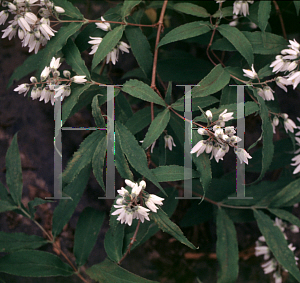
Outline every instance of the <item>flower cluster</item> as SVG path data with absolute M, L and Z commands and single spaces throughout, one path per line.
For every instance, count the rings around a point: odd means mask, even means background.
M 241 139 L 237 136 L 233 135 L 236 133 L 233 126 L 225 127 L 225 122 L 235 118 L 232 117 L 233 111 L 228 113 L 226 108 L 219 116 L 219 118 L 215 125 L 212 128 L 212 132 L 207 128 L 199 128 L 198 133 L 203 136 L 208 134 L 209 138 L 208 139 L 199 141 L 196 145 L 192 148 L 191 153 L 197 153 L 197 157 L 201 154 L 205 152 L 208 154 L 211 153 L 211 159 L 214 157 L 216 161 L 223 160 L 224 155 L 229 151 L 229 146 L 234 147 L 234 150 L 241 163 L 243 162 L 248 164 L 248 159 L 252 158 L 244 148 L 240 148 L 236 145 Z M 212 121 L 212 113 L 208 110 L 206 113 L 207 118 Z
M 130 46 L 121 40 L 114 49 L 110 52 L 108 54 L 106 57 L 106 63 L 107 65 L 110 61 L 115 65 L 118 60 L 120 49 L 122 53 L 129 53 L 129 50 Z M 98 37 L 91 37 L 90 35 L 90 41 L 87 42 L 92 45 L 92 51 L 88 54 L 95 54 L 97 50 L 103 39 L 104 38 Z M 101 23 L 96 23 L 97 28 L 99 28 L 105 31 L 110 31 L 111 27 L 109 23 L 105 22 L 105 18 L 101 17 L 101 21 L 104 21 Z
M 235 1 L 233 7 L 233 14 L 238 15 L 243 15 L 245 18 L 248 14 L 249 16 L 249 4 L 247 3 L 253 4 L 254 1 Z
M 65 13 L 64 9 L 58 6 L 54 6 L 52 2 L 48 0 L 15 0 L 13 3 L 5 1 L 1 4 L 8 9 L 0 11 L 0 25 L 5 23 L 10 14 L 14 15 L 14 19 L 9 21 L 9 26 L 1 32 L 3 32 L 2 38 L 8 37 L 10 41 L 18 32 L 18 36 L 22 43 L 22 47 L 29 47 L 29 52 L 35 51 L 36 54 L 41 46 L 46 45 L 48 40 L 53 36 L 56 31 L 51 28 L 49 17 L 58 13 Z M 39 7 L 38 13 L 36 14 L 32 12 L 32 7 Z
M 125 184 L 131 188 L 131 193 L 126 189 L 122 187 L 118 192 L 120 196 L 116 201 L 116 205 L 113 206 L 117 209 L 111 215 L 118 215 L 117 220 L 121 222 L 122 225 L 124 223 L 130 225 L 131 227 L 133 219 L 139 219 L 143 223 L 145 219 L 150 221 L 149 216 L 149 211 L 157 212 L 158 207 L 155 205 L 159 205 L 161 206 L 164 199 L 153 194 L 150 194 L 145 191 L 146 186 L 146 182 L 142 181 L 138 184 L 126 179 Z M 149 208 L 146 208 L 142 205 L 145 205 Z
M 292 158 L 293 163 L 290 164 L 293 166 L 297 166 L 293 172 L 293 174 L 296 174 L 300 172 L 300 156 L 299 151 L 300 153 L 300 148 L 295 151 L 296 156 Z M 300 146 L 300 138 L 297 136 L 300 136 L 300 131 L 296 133 L 296 137 L 295 138 L 297 143 L 295 144 L 298 146 Z M 300 123 L 300 118 L 298 118 L 297 119 Z M 296 127 L 299 128 L 300 128 L 300 127 Z
M 64 79 L 60 77 L 60 73 L 58 70 L 61 64 L 60 62 L 60 58 L 53 57 L 50 63 L 50 67 L 46 66 L 42 72 L 40 76 L 40 83 L 35 76 L 30 78 L 31 84 L 23 83 L 13 90 L 20 94 L 23 93 L 25 97 L 32 85 L 31 97 L 33 100 L 39 98 L 40 101 L 44 100 L 45 103 L 51 101 L 53 106 L 56 98 L 60 97 L 61 101 L 66 97 L 71 94 L 71 90 L 70 86 L 72 82 L 79 84 L 85 83 L 86 81 L 85 76 L 75 76 L 71 78 L 71 74 L 70 71 L 66 70 L 63 71 Z M 65 81 L 68 84 L 60 84 Z
M 264 256 L 264 260 L 265 262 L 260 266 L 264 269 L 264 273 L 267 274 L 274 272 L 273 275 L 273 279 L 274 277 L 276 283 L 281 283 L 282 281 L 281 270 L 282 268 L 278 262 L 273 256 L 271 259 L 271 254 L 272 254 L 269 248 L 266 244 L 266 242 L 264 236 L 260 236 L 256 242 L 255 252 L 255 256 L 259 256 L 263 255 Z M 284 230 L 288 228 L 291 232 L 296 233 L 300 232 L 298 226 L 293 225 L 289 226 L 280 219 L 276 217 L 274 225 L 279 227 L 283 234 L 286 239 L 288 238 L 284 232 Z M 293 251 L 297 248 L 291 244 L 290 243 L 288 247 L 289 247 L 291 251 Z M 298 257 L 295 257 L 296 262 L 299 260 Z

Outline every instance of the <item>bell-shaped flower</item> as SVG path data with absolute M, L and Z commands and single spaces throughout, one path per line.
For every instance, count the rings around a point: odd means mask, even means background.
M 244 161 L 244 163 L 248 164 L 248 159 L 252 159 L 252 158 L 246 150 L 242 148 L 238 148 L 238 147 L 234 149 L 235 152 L 240 161 L 241 165 Z
M 251 67 L 252 70 L 247 69 L 243 69 L 244 74 L 245 72 L 244 76 L 249 77 L 247 78 L 253 79 L 258 78 L 258 76 L 254 69 L 253 63 Z
M 165 143 L 165 149 L 167 146 L 169 150 L 172 151 L 172 146 L 173 146 L 177 147 L 176 146 L 174 142 L 173 137 L 169 135 L 165 135 L 164 137 Z
M 96 23 L 96 26 L 100 29 L 105 30 L 103 31 L 107 31 L 111 30 L 111 28 L 110 23 L 105 22 L 105 20 L 101 15 L 101 21 L 104 21 L 101 23 Z
M 206 145 L 206 141 L 204 140 L 202 140 L 198 142 L 192 149 L 190 153 L 192 154 L 197 152 L 197 156 L 196 154 L 197 157 L 205 151 Z

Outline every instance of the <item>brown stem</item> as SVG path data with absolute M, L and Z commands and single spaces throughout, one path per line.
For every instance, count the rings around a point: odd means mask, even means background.
M 209 54 L 209 49 L 212 44 L 213 39 L 215 34 L 216 29 L 216 27 L 213 31 L 210 41 L 207 47 L 206 52 L 207 56 L 213 65 L 215 66 L 217 65 L 212 59 Z
M 283 34 L 283 36 L 287 41 L 287 36 L 285 28 L 284 23 L 280 9 L 277 3 L 277 1 L 273 0 L 273 3 L 275 7 L 277 14 L 279 17 L 280 21 Z
M 126 252 L 123 256 L 118 263 L 119 266 L 121 263 L 130 252 L 130 250 L 132 246 L 136 239 L 136 238 L 139 228 L 141 221 L 140 219 L 139 219 L 136 229 L 132 238 L 129 244 Z

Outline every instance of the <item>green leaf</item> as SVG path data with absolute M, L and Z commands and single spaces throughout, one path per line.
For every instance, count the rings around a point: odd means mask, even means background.
M 160 208 L 159 208 L 156 213 L 150 212 L 149 215 L 150 219 L 154 220 L 155 222 L 161 230 L 171 235 L 179 241 L 187 246 L 192 249 L 197 249 L 184 235 L 183 233 L 177 225 L 169 219 L 168 215 Z
M 55 56 L 57 52 L 61 50 L 66 43 L 69 37 L 71 36 L 79 30 L 83 24 L 83 22 L 73 22 L 71 23 L 66 25 L 60 28 L 56 34 L 48 42 L 44 50 L 43 55 L 40 59 L 40 61 L 37 66 L 37 75 L 35 76 L 39 77 L 41 73 L 45 66 L 49 66 L 51 60 L 53 56 Z
M 118 140 L 119 139 L 115 140 L 115 164 L 118 171 L 120 175 L 123 179 L 127 179 L 131 180 L 133 179 L 133 175 L 130 169 L 127 161 L 124 154 L 123 153 L 120 145 L 120 141 Z
M 23 184 L 22 181 L 22 172 L 20 155 L 17 140 L 17 134 L 15 134 L 12 141 L 10 146 L 7 151 L 6 156 L 6 182 L 9 188 L 10 192 L 11 195 L 15 203 L 19 206 L 21 205 L 22 193 Z
M 286 186 L 274 196 L 273 197 L 270 202 L 269 207 L 286 207 L 294 205 L 296 203 L 300 202 L 300 179 L 297 179 Z
M 54 238 L 62 231 L 63 227 L 67 224 L 73 213 L 79 201 L 88 182 L 90 176 L 91 166 L 89 165 L 84 168 L 80 172 L 74 179 L 71 183 L 70 183 L 63 189 L 63 193 L 64 193 L 73 199 L 61 199 L 58 205 L 55 209 L 53 215 L 53 226 L 52 231 Z
M 94 96 L 93 100 L 92 101 L 92 114 L 94 118 L 96 126 L 102 128 L 106 128 L 106 126 L 104 118 L 102 115 L 101 110 L 99 103 L 99 98 L 101 98 L 101 95 L 97 94 L 99 95 Z
M 128 100 L 123 93 L 119 93 L 115 98 L 115 120 L 120 121 L 124 124 L 125 124 L 130 117 L 132 117 L 133 114 L 130 103 L 129 104 Z
M 194 37 L 204 34 L 210 31 L 211 30 L 211 26 L 209 22 L 199 21 L 195 21 L 197 22 L 188 23 L 180 26 L 172 30 L 164 36 L 158 45 L 158 48 L 164 45 L 174 42 Z
M 218 65 L 214 67 L 208 75 L 202 80 L 197 84 L 200 86 L 195 86 L 192 90 L 192 98 L 197 97 L 203 97 L 215 93 L 220 90 L 227 86 L 230 80 L 230 76 L 228 72 L 220 65 L 222 64 L 218 64 Z
M 236 232 L 233 221 L 231 220 L 223 209 L 219 208 L 217 214 L 216 227 L 217 225 L 217 236 L 216 251 L 218 260 L 220 265 L 220 269 L 218 273 L 218 283 L 226 282 L 236 282 L 238 275 L 238 267 L 239 269 L 238 263 L 239 259 L 237 237 Z
M 183 2 L 185 3 L 178 3 L 173 6 L 174 10 L 187 14 L 199 17 L 210 17 L 210 15 L 205 8 L 199 6 L 191 3 L 189 3 Z
M 66 11 L 62 14 L 74 19 L 84 19 L 83 15 L 80 12 L 77 7 L 74 6 L 71 2 L 64 0 L 53 0 L 53 3 L 57 6 L 63 7 L 62 8 Z
M 155 177 L 157 178 L 158 182 L 162 182 L 175 181 L 184 180 L 184 167 L 176 165 L 170 165 L 168 166 L 163 166 L 155 167 L 157 168 L 151 170 Z M 192 172 L 192 178 L 199 178 L 200 176 L 198 172 L 194 170 Z
M 102 139 L 98 142 L 97 140 L 97 144 L 98 143 L 93 155 L 92 160 L 93 173 L 99 184 L 105 192 L 105 186 L 103 180 L 103 171 L 104 163 L 106 155 L 107 143 L 107 136 L 105 135 L 103 135 Z
M 69 38 L 66 45 L 63 47 L 62 51 L 66 60 L 66 61 L 72 68 L 74 72 L 78 75 L 85 75 L 87 79 L 90 79 L 90 74 L 87 68 L 83 59 L 82 58 L 78 48 L 71 38 Z
M 163 112 L 159 113 L 152 122 L 150 126 L 143 142 L 142 145 L 143 148 L 146 149 L 155 141 L 158 139 L 161 134 L 165 129 L 170 119 L 170 114 L 169 109 L 166 108 Z
M 117 219 L 119 215 L 111 215 L 112 212 L 116 210 L 113 205 L 110 212 L 110 219 L 109 221 L 110 227 L 109 229 L 105 235 L 104 244 L 105 250 L 108 256 L 112 261 L 119 262 L 121 259 L 123 255 L 122 248 L 123 250 L 123 243 L 125 224 L 121 224 Z M 114 204 L 116 204 L 116 200 L 115 199 Z
M 300 282 L 300 273 L 295 261 L 294 254 L 288 247 L 287 241 L 285 240 L 284 236 L 279 227 L 275 226 L 273 221 L 266 214 L 261 211 L 254 210 L 254 215 L 257 221 L 258 226 L 264 237 L 265 237 L 266 243 L 277 260 L 283 267 L 283 268 L 287 269 L 289 273 L 293 276 Z
M 207 96 L 205 97 L 192 97 L 192 111 L 197 111 L 199 110 L 198 106 L 200 106 L 202 108 L 204 108 L 220 101 L 216 98 L 212 96 Z M 182 98 L 178 99 L 176 102 L 171 105 L 173 109 L 184 112 L 185 101 L 183 96 Z M 194 88 L 195 91 L 198 88 Z
M 70 276 L 75 273 L 72 268 L 67 264 L 63 262 L 60 258 L 53 254 L 46 252 L 42 251 L 30 250 L 22 250 L 6 255 L 0 259 L 0 272 L 6 273 L 19 276 L 32 277 L 39 277 L 62 276 Z
M 268 209 L 271 213 L 275 215 L 281 219 L 285 220 L 296 226 L 300 227 L 300 219 L 291 213 L 285 210 L 281 209 L 274 209 L 268 208 Z
M 170 105 L 169 104 L 171 103 L 172 95 L 172 82 L 169 82 L 168 85 L 167 92 L 166 90 L 165 100 L 166 104 Z
M 211 163 L 207 153 L 203 153 L 197 157 L 196 154 L 192 154 L 192 159 L 197 168 L 197 170 L 200 174 L 200 180 L 202 184 L 204 191 L 205 192 L 209 187 L 209 185 L 212 179 Z M 192 131 L 192 136 L 193 146 L 195 146 L 202 138 L 198 133 L 197 131 L 193 130 Z
M 85 271 L 93 280 L 95 280 L 100 283 L 110 283 L 114 282 L 123 283 L 152 283 L 156 281 L 147 280 L 124 269 L 115 263 L 108 259 L 105 259 L 104 261 L 98 264 L 94 265 Z
M 300 2 L 298 1 L 293 1 L 296 9 L 297 16 L 299 16 L 300 4 Z
M 135 138 L 126 127 L 117 121 L 116 122 L 116 126 L 115 131 L 116 135 L 116 139 L 119 139 L 122 152 L 124 153 L 129 162 L 135 170 L 145 177 L 155 185 L 162 191 L 164 192 L 163 188 L 160 185 L 150 170 L 147 165 L 147 160 L 145 152 L 139 145 Z
M 222 89 L 222 93 L 220 101 L 220 105 L 223 105 L 237 103 L 237 89 L 236 87 L 227 85 Z
M 267 65 L 263 67 L 263 68 L 258 71 L 258 77 L 261 79 L 265 78 L 265 77 L 273 75 L 272 68 L 271 69 L 270 64 L 267 64 Z
M 9 233 L 1 232 L 0 230 L 0 251 L 3 252 L 12 252 L 23 249 L 36 249 L 48 243 L 44 238 L 34 235 L 30 235 L 23 233 Z
M 220 25 L 217 29 L 221 34 L 224 37 L 233 45 L 236 49 L 247 61 L 250 67 L 253 64 L 254 60 L 253 51 L 252 46 L 249 40 L 245 37 L 243 33 L 236 28 L 228 25 Z
M 158 95 L 151 87 L 144 83 L 140 81 L 131 79 L 133 80 L 128 81 L 123 85 L 122 90 L 123 91 L 133 96 L 148 102 L 153 102 L 160 105 L 165 106 L 165 103 L 162 98 L 158 96 Z
M 0 200 L 0 214 L 1 212 L 10 211 L 18 208 L 17 207 L 17 206 L 12 204 L 9 202 L 4 200 Z
M 76 258 L 76 262 L 77 266 L 81 266 L 85 264 L 95 244 L 102 225 L 105 217 L 105 212 L 96 210 L 96 209 L 90 207 L 86 207 L 80 215 L 78 222 L 77 222 L 74 239 L 74 254 Z
M 264 32 L 267 26 L 269 17 L 270 17 L 271 7 L 271 1 L 260 1 L 259 4 L 258 14 L 258 18 L 259 28 Z
M 121 12 L 122 19 L 125 20 L 126 16 L 130 15 L 131 12 L 134 7 L 136 6 L 141 2 L 143 1 L 139 0 L 134 0 L 136 1 L 129 0 L 125 0 L 122 7 Z
M 0 182 L 0 200 L 10 202 L 10 198 L 8 194 L 8 192 L 4 185 L 3 186 L 2 182 Z
M 85 167 L 92 162 L 92 159 L 98 144 L 100 140 L 102 140 L 105 133 L 102 131 L 95 131 L 92 133 L 87 137 L 85 139 L 80 145 L 79 149 L 74 153 L 72 159 L 69 161 L 67 166 L 62 175 L 63 181 L 63 183 L 70 183 L 81 171 Z
M 257 99 L 259 103 L 261 120 L 262 120 L 262 133 L 263 139 L 262 160 L 262 169 L 261 173 L 259 177 L 255 182 L 255 183 L 261 180 L 272 162 L 273 157 L 274 153 L 273 134 L 273 130 L 269 117 L 269 112 L 264 100 L 258 95 L 255 89 L 252 89 L 254 94 Z
M 230 7 L 224 7 L 223 9 L 223 6 L 220 13 L 220 10 L 219 10 L 212 15 L 212 17 L 217 18 L 231 17 L 233 14 L 233 6 L 228 6 Z
M 28 207 L 30 214 L 32 217 L 33 219 L 34 217 L 35 211 L 36 211 L 34 207 L 45 203 L 52 202 L 54 201 L 39 198 L 35 198 L 34 200 L 28 202 Z
M 107 55 L 110 52 L 115 48 L 122 36 L 123 35 L 124 27 L 123 25 L 120 25 L 107 33 L 104 37 L 99 47 L 94 55 L 92 63 L 92 69 L 94 69 Z
M 130 45 L 132 52 L 144 74 L 146 75 L 146 78 L 151 73 L 153 60 L 153 55 L 151 51 L 151 47 L 148 41 L 146 36 L 145 36 L 140 28 L 140 27 L 131 26 L 127 26 L 125 30 L 125 33 Z M 133 2 L 135 1 L 131 1 L 129 2 Z

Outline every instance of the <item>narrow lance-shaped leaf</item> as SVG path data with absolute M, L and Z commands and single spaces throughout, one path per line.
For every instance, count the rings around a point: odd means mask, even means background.
M 3 252 L 12 252 L 23 249 L 36 249 L 48 243 L 44 238 L 34 235 L 30 235 L 23 233 L 9 233 L 1 232 L 0 230 L 0 251 Z
M 151 87 L 144 83 L 140 81 L 136 80 L 128 80 L 124 85 L 122 89 L 122 91 L 123 91 L 133 96 L 148 102 L 153 102 L 160 105 L 165 106 L 165 104 L 162 98 L 158 96 L 158 95 Z
M 275 215 L 281 219 L 285 220 L 296 226 L 300 227 L 300 219 L 291 213 L 285 210 L 281 209 L 276 209 L 268 208 L 268 209 L 271 213 Z
M 86 207 L 80 215 L 78 222 L 77 222 L 74 239 L 74 254 L 76 258 L 76 262 L 79 267 L 85 264 L 95 244 L 102 225 L 105 217 L 105 213 L 90 207 Z
M 273 221 L 263 212 L 258 210 L 254 210 L 254 215 L 257 221 L 258 226 L 264 237 L 268 246 L 278 262 L 283 266 L 283 268 L 287 269 L 289 273 L 299 281 L 300 281 L 300 272 L 296 264 L 295 260 L 295 256 L 293 252 L 289 248 L 286 240 L 284 236 L 279 227 L 275 226 Z
M 158 139 L 158 138 L 165 129 L 167 126 L 170 119 L 170 114 L 169 109 L 166 108 L 163 112 L 159 113 L 152 122 L 147 132 L 144 140 L 142 144 L 142 147 L 145 149 L 149 147 L 154 141 Z
M 0 200 L 0 213 L 2 212 L 9 211 L 13 210 L 17 208 L 17 206 L 12 204 L 9 202 L 4 200 Z
M 126 16 L 127 16 L 132 12 L 130 11 L 142 1 L 140 0 L 134 0 L 136 1 L 129 0 L 125 0 L 122 7 L 121 12 L 122 19 L 124 20 Z
M 39 277 L 62 276 L 71 276 L 74 272 L 72 268 L 67 264 L 63 262 L 60 258 L 53 254 L 47 252 L 34 250 L 22 250 L 6 255 L 0 259 L 0 272 L 2 272 L 18 276 L 33 277 Z
M 197 249 L 184 235 L 182 231 L 180 229 L 175 223 L 171 221 L 165 212 L 160 208 L 157 211 L 157 213 L 151 212 L 149 214 L 150 219 L 154 220 L 155 222 L 161 230 L 171 235 L 177 239 L 179 241 L 187 246 L 192 249 Z
M 150 170 L 147 165 L 147 158 L 145 152 L 138 143 L 134 136 L 130 132 L 126 127 L 117 121 L 116 122 L 116 139 L 120 139 L 120 146 L 127 159 L 134 169 L 150 181 L 155 185 L 162 191 L 165 192 L 161 186 L 158 182 L 155 177 Z
M 105 259 L 104 261 L 98 264 L 94 265 L 88 269 L 87 268 L 86 272 L 91 278 L 97 282 L 102 283 L 110 283 L 114 282 L 125 283 L 153 283 L 156 281 L 147 280 L 124 269 L 115 263 L 108 259 Z
M 16 133 L 7 152 L 6 157 L 6 181 L 10 191 L 10 193 L 14 201 L 17 205 L 21 205 L 22 191 L 23 186 L 22 179 L 22 172 L 20 155 L 18 146 L 17 141 L 17 135 Z
M 187 14 L 188 14 L 199 17 L 210 17 L 210 15 L 205 8 L 202 7 L 191 3 L 178 3 L 173 6 L 174 10 Z
M 131 180 L 133 179 L 133 175 L 129 167 L 128 163 L 124 154 L 122 151 L 120 144 L 120 141 L 117 139 L 115 142 L 115 163 L 117 170 L 122 178 Z
M 94 55 L 94 57 L 92 63 L 92 69 L 94 69 L 107 55 L 110 52 L 115 48 L 122 36 L 124 30 L 124 26 L 120 25 L 107 33 L 100 44 L 99 47 Z
M 99 101 L 100 95 L 97 95 L 93 98 L 92 103 L 92 114 L 93 116 L 97 127 L 103 128 L 107 127 L 106 126 L 103 115 L 102 116 L 101 109 L 99 103 Z
M 300 2 L 298 1 L 293 1 L 296 9 L 297 16 L 299 16 L 300 4 Z
M 220 90 L 227 86 L 230 80 L 230 75 L 221 65 L 221 64 L 216 65 L 211 71 L 204 79 L 199 82 L 199 86 L 195 86 L 192 90 L 192 98 L 197 97 L 203 97 L 215 93 Z
M 85 75 L 87 79 L 90 79 L 90 74 L 87 68 L 83 59 L 82 58 L 77 46 L 76 45 L 73 41 L 73 40 L 69 38 L 66 45 L 64 46 L 62 50 L 67 63 L 69 64 L 76 73 L 78 75 Z
M 236 49 L 247 61 L 250 67 L 253 63 L 254 59 L 252 46 L 249 40 L 245 37 L 243 33 L 236 28 L 228 25 L 220 25 L 217 29 L 221 34 L 223 36 L 233 45 Z
M 188 23 L 180 26 L 172 30 L 164 36 L 158 45 L 158 48 L 166 44 L 186 39 L 198 36 L 206 33 L 210 31 L 211 27 L 209 22 L 197 21 L 196 22 Z
M 267 26 L 269 17 L 270 17 L 271 7 L 271 1 L 261 1 L 259 2 L 258 17 L 258 21 L 260 29 L 264 32 Z
M 223 209 L 219 208 L 217 214 L 217 223 L 216 221 L 217 228 L 217 236 L 216 251 L 218 260 L 220 265 L 220 269 L 218 273 L 218 283 L 235 282 L 237 278 L 238 274 L 238 262 L 239 258 L 238 251 L 238 246 L 236 232 L 233 221 L 231 220 Z

